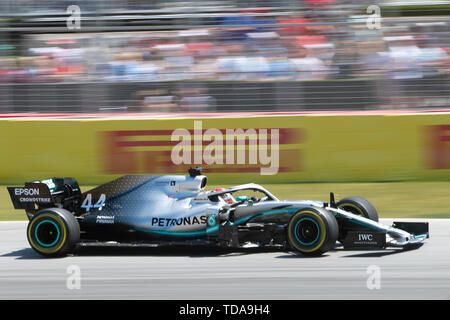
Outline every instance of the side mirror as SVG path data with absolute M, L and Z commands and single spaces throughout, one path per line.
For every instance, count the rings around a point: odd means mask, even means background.
M 248 196 L 238 196 L 236 199 L 236 201 L 241 202 L 243 201 L 247 201 L 248 200 Z

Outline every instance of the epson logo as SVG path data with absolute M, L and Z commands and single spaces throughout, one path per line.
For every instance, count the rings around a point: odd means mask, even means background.
M 373 239 L 373 235 L 371 234 L 358 234 L 358 240 L 361 241 L 372 241 Z
M 15 195 L 19 196 L 23 195 L 28 196 L 34 196 L 39 195 L 39 189 L 37 188 L 16 188 L 15 191 Z

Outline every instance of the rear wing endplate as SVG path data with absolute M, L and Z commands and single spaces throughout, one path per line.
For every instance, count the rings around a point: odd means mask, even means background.
M 81 196 L 81 192 L 77 181 L 72 178 L 52 178 L 39 181 L 26 182 L 24 187 L 7 187 L 11 199 L 15 209 L 24 209 L 28 212 L 33 212 L 39 207 L 66 206 L 72 209 L 71 203 L 76 204 Z
M 45 205 L 51 205 L 52 201 L 52 196 L 49 188 L 47 184 L 43 183 L 25 183 L 25 187 L 7 187 L 11 199 L 15 209 L 29 209 L 34 208 L 34 204 Z

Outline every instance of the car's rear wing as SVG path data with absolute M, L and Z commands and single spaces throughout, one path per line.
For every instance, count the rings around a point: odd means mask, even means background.
M 81 197 L 81 191 L 77 181 L 72 178 L 52 178 L 39 181 L 28 182 L 22 187 L 7 187 L 12 202 L 15 209 L 24 209 L 28 215 L 34 215 L 35 212 L 40 209 L 50 207 L 63 207 L 72 210 L 76 207 Z

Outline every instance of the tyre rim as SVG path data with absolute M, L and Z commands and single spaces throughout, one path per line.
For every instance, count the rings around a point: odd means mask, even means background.
M 351 213 L 357 215 L 365 217 L 361 209 L 354 205 L 348 204 L 344 204 L 338 207 L 340 208 L 340 209 L 351 212 Z
M 56 223 L 50 220 L 43 220 L 36 226 L 35 231 L 35 238 L 39 245 L 46 247 L 50 247 L 54 246 L 58 242 L 60 235 L 59 227 Z
M 314 244 L 319 238 L 320 234 L 320 230 L 319 226 L 316 221 L 310 218 L 302 218 L 296 223 L 295 230 L 295 236 L 298 242 L 304 246 L 308 246 Z

